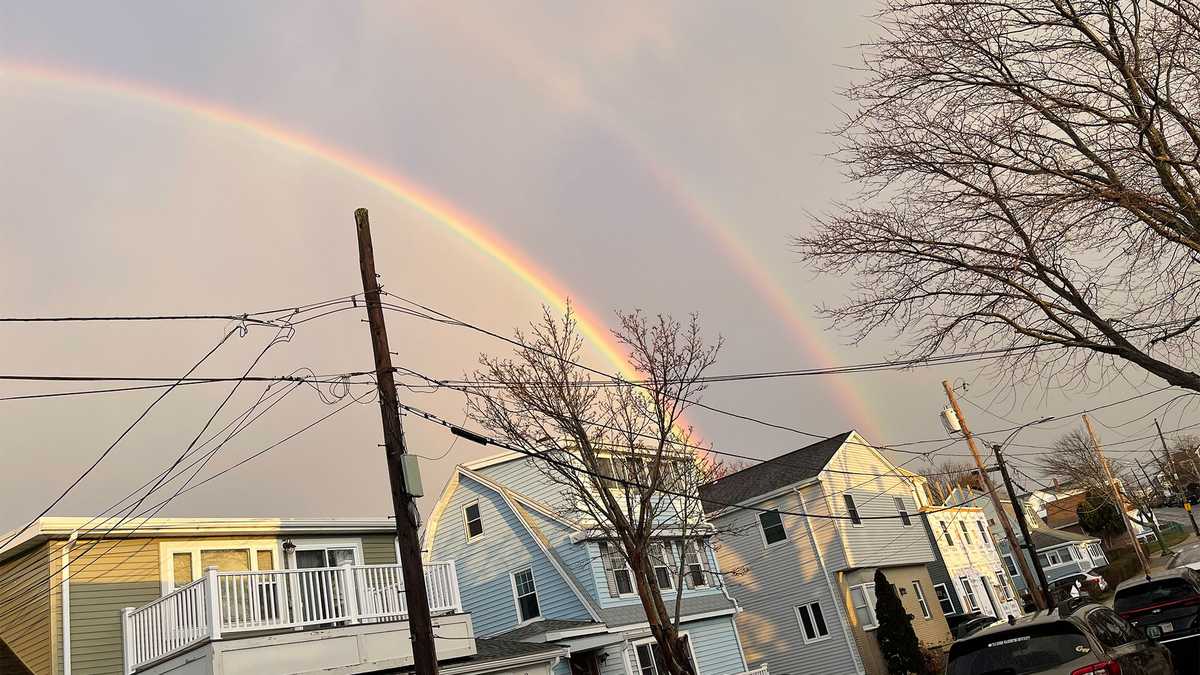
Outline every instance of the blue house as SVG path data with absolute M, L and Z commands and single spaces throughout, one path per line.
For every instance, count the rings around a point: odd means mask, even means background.
M 657 649 L 629 571 L 615 544 L 569 516 L 563 488 L 539 470 L 527 456 L 511 452 L 456 467 L 431 515 L 425 534 L 425 550 L 429 560 L 455 560 L 463 609 L 471 613 L 477 635 L 535 643 L 552 643 L 567 647 L 571 655 L 554 666 L 553 675 L 660 675 L 662 669 L 655 654 Z M 664 563 L 657 577 L 669 608 L 682 593 L 679 632 L 685 637 L 698 675 L 731 675 L 749 672 L 733 619 L 739 609 L 727 591 L 710 546 L 665 541 L 656 546 L 658 558 L 671 561 L 674 570 L 682 555 L 688 570 L 681 585 Z M 762 663 L 755 675 L 766 675 Z

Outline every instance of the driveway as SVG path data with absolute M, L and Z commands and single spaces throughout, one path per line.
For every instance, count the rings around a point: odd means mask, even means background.
M 1179 548 L 1179 555 L 1170 563 L 1169 567 L 1171 568 L 1192 565 L 1200 566 L 1200 541 L 1193 541 L 1182 544 Z

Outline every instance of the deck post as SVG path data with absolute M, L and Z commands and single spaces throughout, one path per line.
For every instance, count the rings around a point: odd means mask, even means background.
M 360 612 L 355 571 L 352 563 L 348 562 L 344 562 L 339 566 L 342 574 L 342 584 L 344 591 L 348 623 L 352 624 L 356 624 L 360 623 Z
M 123 657 L 123 673 L 126 675 L 132 675 L 135 666 L 134 639 L 131 616 L 135 608 L 133 607 L 126 607 L 121 610 L 122 635 L 123 649 L 122 653 Z
M 204 571 L 205 581 L 206 617 L 208 621 L 209 635 L 209 640 L 216 641 L 221 639 L 221 632 L 222 618 L 217 575 L 218 570 L 217 566 L 209 566 Z

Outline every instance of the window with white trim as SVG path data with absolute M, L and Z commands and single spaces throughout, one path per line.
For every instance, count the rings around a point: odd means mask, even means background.
M 519 621 L 524 622 L 530 621 L 541 616 L 534 576 L 531 568 L 512 573 L 512 580 L 515 602 L 518 613 Z
M 1053 550 L 1038 554 L 1043 567 L 1054 567 L 1063 565 L 1070 562 L 1069 557 L 1060 550 Z
M 758 514 L 760 526 L 765 544 L 770 545 L 785 540 L 787 537 L 780 513 L 774 509 L 770 511 L 763 511 Z
M 617 597 L 631 595 L 635 592 L 632 580 L 632 572 L 623 556 L 615 547 L 607 542 L 599 542 L 601 560 L 605 571 L 610 597 Z
M 875 613 L 875 583 L 867 583 L 850 587 L 851 601 L 860 627 L 864 630 L 872 630 L 878 625 Z
M 634 643 L 636 660 L 637 675 L 661 675 L 667 672 L 658 643 L 654 639 Z M 692 650 L 688 634 L 681 633 L 680 638 L 685 648 L 684 652 L 692 666 L 692 671 L 696 672 L 694 656 Z
M 940 526 L 944 536 L 945 541 L 949 547 L 954 547 L 954 540 L 948 528 L 947 523 L 943 521 L 939 521 Z
M 805 644 L 827 639 L 830 635 L 819 601 L 794 607 L 795 608 Z
M 484 534 L 479 503 L 477 501 L 463 506 L 463 515 L 467 541 L 470 541 Z
M 936 596 L 944 615 L 952 615 L 956 613 L 947 588 L 945 584 L 936 584 L 934 587 Z
M 1087 548 L 1088 552 L 1094 564 L 1108 564 L 1102 548 L 1098 543 L 1088 543 Z
M 901 523 L 906 527 L 910 527 L 912 524 L 909 512 L 905 503 L 901 497 L 893 497 L 895 507 L 900 517 Z
M 704 562 L 705 554 L 700 541 L 690 541 L 683 545 L 683 549 L 685 572 L 685 580 L 691 588 L 702 588 L 708 586 L 707 575 Z
M 1019 572 L 1015 560 L 1011 554 L 1005 553 L 1002 557 L 1007 571 L 1010 576 L 1015 577 L 1019 576 Z
M 658 586 L 663 590 L 671 590 L 674 586 L 675 568 L 673 557 L 669 555 L 669 549 L 661 543 L 652 543 L 649 548 L 652 567 Z
M 918 604 L 922 612 L 923 618 L 928 620 L 932 618 L 931 612 L 926 600 L 920 580 L 912 580 L 912 584 Z
M 981 541 L 986 545 L 991 545 L 994 549 L 994 544 L 991 540 L 990 534 L 985 525 L 983 520 L 978 520 L 976 521 L 980 534 Z
M 967 576 L 963 576 L 958 579 L 963 592 L 961 597 L 966 601 L 967 608 L 973 611 L 978 611 L 980 607 L 972 585 L 970 580 Z
M 959 522 L 962 534 L 963 541 L 965 546 L 971 546 L 971 541 L 968 528 L 966 522 L 961 521 Z
M 850 518 L 853 525 L 861 525 L 862 521 L 853 496 L 849 494 L 843 494 L 843 500 Z
M 995 575 L 1004 601 L 1013 601 L 1013 595 L 1006 576 L 1002 570 L 996 570 Z
M 244 540 L 195 540 L 191 541 L 169 541 L 161 543 L 160 550 L 162 589 L 164 594 L 175 588 L 185 585 L 199 578 L 207 567 L 214 566 L 221 571 L 251 571 L 281 569 L 277 556 L 277 542 L 273 540 L 248 541 Z

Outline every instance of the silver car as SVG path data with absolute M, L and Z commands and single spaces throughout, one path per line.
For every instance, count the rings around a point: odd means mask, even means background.
M 1029 616 L 997 623 L 969 637 L 956 641 L 950 649 L 946 675 L 1172 675 L 1174 671 L 1170 652 L 1153 639 L 1160 636 L 1159 628 L 1151 625 L 1145 633 L 1108 608 L 1082 599 L 1071 599 L 1062 603 L 1058 609 L 1041 611 Z

